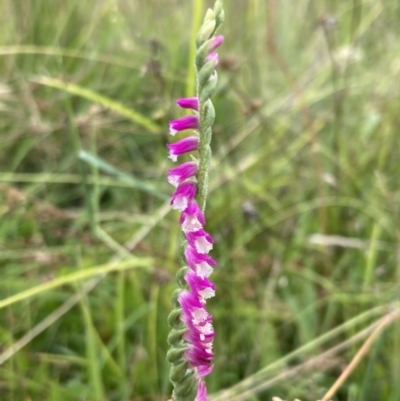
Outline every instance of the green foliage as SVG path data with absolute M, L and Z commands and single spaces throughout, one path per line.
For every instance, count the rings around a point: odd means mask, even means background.
M 0 399 L 14 401 L 32 400 L 99 401 L 158 400 L 170 397 L 167 335 L 173 277 L 178 267 L 180 237 L 176 213 L 169 211 L 166 148 L 169 118 L 178 117 L 173 101 L 194 89 L 194 36 L 209 1 L 106 0 L 102 1 L 6 0 L 0 2 L 0 257 Z M 398 241 L 400 237 L 399 126 L 400 99 L 398 85 L 400 70 L 398 27 L 400 8 L 397 1 L 323 0 L 274 1 L 236 0 L 225 2 L 224 44 L 220 51 L 219 82 L 214 104 L 216 112 L 206 225 L 218 243 L 212 255 L 220 262 L 216 271 L 217 297 L 209 303 L 216 329 L 214 373 L 208 378 L 213 401 L 252 399 L 269 400 L 274 394 L 288 400 L 319 400 L 355 355 L 376 321 L 389 313 L 389 306 L 398 308 L 400 281 Z M 387 328 L 336 395 L 336 401 L 397 401 L 400 396 L 400 326 L 398 322 Z

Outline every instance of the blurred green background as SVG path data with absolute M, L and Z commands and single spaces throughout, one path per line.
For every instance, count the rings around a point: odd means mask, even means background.
M 219 87 L 215 100 L 217 115 L 213 140 L 213 160 L 206 226 L 217 241 L 212 254 L 220 262 L 213 278 L 218 287 L 217 297 L 210 301 L 216 329 L 214 373 L 207 379 L 213 401 L 268 400 L 275 395 L 287 400 L 319 400 L 345 368 L 380 321 L 387 325 L 333 399 L 343 401 L 400 401 L 400 340 L 399 309 L 400 259 L 400 135 L 400 44 L 399 35 L 400 3 L 395 0 L 226 0 L 225 44 L 220 48 Z M 64 400 L 113 401 L 166 400 L 170 394 L 166 353 L 167 324 L 174 273 L 179 267 L 179 216 L 169 210 L 166 171 L 172 165 L 166 157 L 169 119 L 183 115 L 174 104 L 176 98 L 194 94 L 193 37 L 210 0 L 0 0 L 0 399 L 6 401 Z

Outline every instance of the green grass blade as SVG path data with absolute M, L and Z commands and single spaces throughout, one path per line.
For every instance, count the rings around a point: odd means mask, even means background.
M 95 328 L 94 328 L 88 304 L 86 300 L 81 300 L 81 307 L 85 329 L 87 366 L 90 386 L 89 387 L 89 399 L 96 401 L 102 401 L 106 399 L 105 394 L 101 371 L 102 367 L 100 359 L 100 351 L 98 344 Z
M 58 79 L 41 76 L 31 79 L 31 81 L 37 83 L 50 87 L 62 90 L 70 94 L 78 96 L 94 102 L 123 116 L 134 122 L 153 133 L 159 133 L 161 128 L 149 119 L 131 108 L 129 108 L 118 102 L 89 89 L 71 83 L 67 83 Z
M 147 183 L 137 179 L 128 174 L 121 171 L 106 162 L 98 157 L 87 152 L 82 149 L 79 153 L 79 158 L 92 166 L 96 167 L 100 170 L 117 178 L 122 181 L 153 195 L 161 199 L 165 200 L 169 198 L 169 196 L 157 190 Z
M 53 280 L 30 288 L 17 294 L 6 298 L 0 301 L 0 309 L 21 301 L 28 299 L 34 296 L 66 284 L 74 283 L 97 275 L 110 273 L 111 272 L 122 271 L 137 268 L 150 268 L 152 264 L 152 259 L 148 258 L 135 259 L 137 258 L 122 262 L 103 265 L 77 271 L 57 278 Z

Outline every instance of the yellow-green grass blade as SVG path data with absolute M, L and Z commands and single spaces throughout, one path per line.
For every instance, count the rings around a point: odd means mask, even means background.
M 91 277 L 112 272 L 121 271 L 138 268 L 142 268 L 149 269 L 152 265 L 152 259 L 148 258 L 138 258 L 133 259 L 118 263 L 102 265 L 74 272 L 57 278 L 51 281 L 36 286 L 6 298 L 0 301 L 0 309 L 21 301 L 25 300 L 42 293 L 61 286 L 67 284 L 73 283 L 90 278 Z
M 32 82 L 38 83 L 50 87 L 62 90 L 70 94 L 78 96 L 94 102 L 127 118 L 153 133 L 159 133 L 161 128 L 152 121 L 138 112 L 120 103 L 94 91 L 75 84 L 65 82 L 59 79 L 42 76 L 39 76 L 32 79 Z

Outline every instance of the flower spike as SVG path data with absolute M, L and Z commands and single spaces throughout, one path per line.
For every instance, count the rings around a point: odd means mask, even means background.
M 170 348 L 167 354 L 167 359 L 171 364 L 170 379 L 174 387 L 172 397 L 174 401 L 207 401 L 207 389 L 204 379 L 213 369 L 213 349 L 214 331 L 211 315 L 206 308 L 208 299 L 215 296 L 216 287 L 210 277 L 217 263 L 208 253 L 213 249 L 214 240 L 204 228 L 206 223 L 205 212 L 208 187 L 208 172 L 211 159 L 211 148 L 212 126 L 216 115 L 210 98 L 216 93 L 217 77 L 216 69 L 220 60 L 216 49 L 224 42 L 224 37 L 216 34 L 224 20 L 224 12 L 221 0 L 215 0 L 214 8 L 207 11 L 204 21 L 196 37 L 196 56 L 194 61 L 197 78 L 197 96 L 178 99 L 176 103 L 180 108 L 192 110 L 192 114 L 170 121 L 170 135 L 174 136 L 179 132 L 191 129 L 196 131 L 196 135 L 186 137 L 172 144 L 168 144 L 169 158 L 175 163 L 180 155 L 195 152 L 192 156 L 192 161 L 184 163 L 168 171 L 168 182 L 176 188 L 171 197 L 171 207 L 180 212 L 179 222 L 185 239 L 183 240 L 184 258 L 187 264 L 178 271 L 176 278 L 178 289 L 174 292 L 173 301 L 174 308 L 167 319 L 172 331 L 168 337 Z

